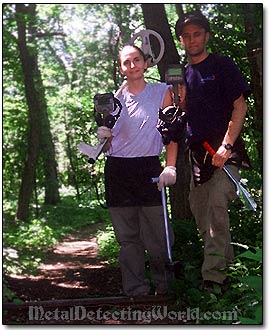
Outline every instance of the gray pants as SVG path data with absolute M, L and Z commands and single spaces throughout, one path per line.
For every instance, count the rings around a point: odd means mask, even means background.
M 233 248 L 231 244 L 230 226 L 228 210 L 228 203 L 237 197 L 234 184 L 223 170 L 217 169 L 214 173 L 211 179 L 203 184 L 196 187 L 192 184 L 189 198 L 191 210 L 196 220 L 197 225 L 204 242 L 204 259 L 202 267 L 202 274 L 203 280 L 210 280 L 222 284 L 226 277 L 225 272 L 226 267 L 233 258 Z M 231 165 L 227 166 L 238 180 L 240 177 L 237 167 Z
M 152 281 L 157 289 L 162 290 L 168 288 L 171 277 L 166 268 L 165 265 L 168 260 L 165 231 L 164 219 L 162 206 L 156 206 L 152 207 L 111 207 L 109 209 L 116 238 L 120 246 L 119 260 L 121 269 L 123 289 L 125 294 L 129 296 L 134 296 L 150 292 L 150 283 L 146 276 L 145 267 L 145 250 L 149 256 Z M 171 240 L 173 243 L 173 234 L 171 229 Z

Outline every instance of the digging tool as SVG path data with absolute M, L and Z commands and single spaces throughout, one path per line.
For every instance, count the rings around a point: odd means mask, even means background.
M 236 189 L 236 193 L 237 195 L 243 203 L 246 208 L 246 209 L 254 211 L 256 211 L 257 205 L 249 193 L 242 185 L 234 176 L 226 165 L 224 165 L 223 169 L 225 172 L 235 185 Z M 204 148 L 208 151 L 211 156 L 212 156 L 216 153 L 214 149 L 210 146 L 208 142 L 204 142 L 203 144 Z
M 162 198 L 162 202 L 164 217 L 165 230 L 166 240 L 168 259 L 169 261 L 166 265 L 167 269 L 173 274 L 174 274 L 176 278 L 179 278 L 180 276 L 181 265 L 180 261 L 175 261 L 173 262 L 172 258 L 171 245 L 169 231 L 169 220 L 167 208 L 166 197 L 166 188 L 167 187 L 163 186 L 161 192 Z M 155 177 L 151 179 L 153 183 L 158 183 L 159 181 L 159 177 Z

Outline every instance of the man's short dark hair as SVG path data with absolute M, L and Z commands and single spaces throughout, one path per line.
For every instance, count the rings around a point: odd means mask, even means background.
M 194 24 L 199 26 L 205 29 L 206 32 L 210 32 L 210 26 L 208 21 L 203 14 L 199 11 L 193 11 L 185 14 L 176 22 L 175 29 L 176 36 L 179 40 L 179 38 L 182 34 L 183 29 L 186 25 L 190 24 Z

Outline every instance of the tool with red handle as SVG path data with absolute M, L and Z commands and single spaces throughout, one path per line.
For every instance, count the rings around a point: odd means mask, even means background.
M 251 210 L 256 211 L 257 205 L 249 193 L 242 185 L 234 176 L 231 172 L 228 167 L 224 165 L 223 169 L 230 179 L 232 180 L 235 185 L 236 189 L 236 193 L 243 203 L 245 207 L 249 210 Z M 208 151 L 211 156 L 212 156 L 216 153 L 214 149 L 210 146 L 208 142 L 204 142 L 203 144 L 204 148 Z

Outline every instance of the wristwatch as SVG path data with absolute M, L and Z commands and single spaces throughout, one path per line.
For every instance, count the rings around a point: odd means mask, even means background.
M 222 144 L 225 149 L 228 150 L 232 150 L 233 146 L 232 145 L 228 143 L 229 144 Z

